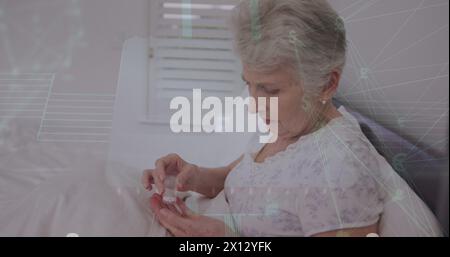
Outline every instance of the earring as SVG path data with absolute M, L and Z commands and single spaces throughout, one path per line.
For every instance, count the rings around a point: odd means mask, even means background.
M 326 100 L 322 100 L 321 102 L 324 106 L 327 102 Z

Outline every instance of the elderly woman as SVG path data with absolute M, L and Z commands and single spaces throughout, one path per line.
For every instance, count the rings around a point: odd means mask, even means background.
M 252 97 L 278 97 L 278 120 L 265 120 L 269 124 L 278 122 L 278 137 L 276 142 L 260 145 L 255 141 L 241 157 L 227 166 L 219 168 L 203 168 L 187 162 L 176 154 L 170 154 L 157 160 L 154 169 L 144 171 L 142 178 L 145 187 L 151 190 L 154 183 L 160 193 L 164 194 L 164 180 L 169 174 L 177 177 L 177 190 L 184 191 L 191 190 L 213 198 L 223 189 L 236 225 L 235 229 L 218 220 L 192 213 L 179 198 L 176 203 L 182 210 L 178 212 L 176 206 L 163 202 L 160 194 L 152 196 L 151 205 L 160 223 L 176 236 L 224 236 L 233 231 L 243 236 L 333 236 L 340 235 L 363 236 L 377 232 L 377 225 L 383 210 L 384 191 L 379 180 L 379 155 L 363 134 L 351 115 L 342 108 L 337 110 L 331 100 L 336 92 L 345 62 L 346 52 L 346 38 L 344 26 L 338 15 L 325 0 L 266 0 L 254 1 L 244 0 L 233 11 L 233 24 L 235 45 L 243 64 L 243 78 Z

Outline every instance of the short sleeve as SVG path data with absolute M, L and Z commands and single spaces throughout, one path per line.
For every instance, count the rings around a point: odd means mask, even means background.
M 383 210 L 383 190 L 379 183 L 378 175 L 379 173 L 376 156 L 369 149 L 363 145 L 357 144 L 353 144 L 346 151 L 345 147 L 337 147 L 329 146 L 324 150 L 324 155 L 321 159 L 320 164 L 313 168 L 316 177 L 315 182 L 308 185 L 303 191 L 297 209 L 303 232 L 305 236 L 310 236 L 318 233 L 337 230 L 369 226 L 377 223 Z
M 372 188 L 365 188 L 361 185 L 355 185 L 349 188 L 311 188 L 306 194 L 299 210 L 299 217 L 304 235 L 309 236 L 319 233 L 336 230 L 369 226 L 375 224 L 379 219 L 383 206 L 381 201 L 377 198 L 376 194 L 371 194 Z

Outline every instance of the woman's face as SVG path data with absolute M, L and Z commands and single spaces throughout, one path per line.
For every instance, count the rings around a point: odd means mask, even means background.
M 266 124 L 273 128 L 273 122 L 278 122 L 278 138 L 291 138 L 302 134 L 310 128 L 312 119 L 309 110 L 316 108 L 316 100 L 307 101 L 301 84 L 296 80 L 292 69 L 279 69 L 270 73 L 264 73 L 253 71 L 244 65 L 242 78 L 247 84 L 250 96 L 255 98 L 256 102 L 259 97 L 267 97 L 265 114 L 260 109 L 259 114 L 262 118 L 266 114 Z M 270 117 L 270 110 L 269 97 L 278 97 L 278 121 Z

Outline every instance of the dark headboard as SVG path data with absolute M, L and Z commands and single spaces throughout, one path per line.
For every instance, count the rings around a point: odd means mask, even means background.
M 353 115 L 358 121 L 363 132 L 377 150 L 391 165 L 397 172 L 429 207 L 436 216 L 447 236 L 449 227 L 449 185 L 448 154 L 446 158 L 440 156 L 435 156 L 419 148 L 401 136 L 371 119 L 345 105 L 347 111 Z M 332 99 L 336 107 L 343 105 L 338 99 Z M 408 161 L 402 161 L 405 157 L 408 152 Z

